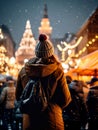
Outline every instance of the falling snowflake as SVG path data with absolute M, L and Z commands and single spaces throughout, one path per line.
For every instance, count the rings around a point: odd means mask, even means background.
M 20 8 L 18 11 L 20 14 L 22 12 Z
M 25 9 L 25 13 L 29 12 L 27 11 L 29 10 Z
M 7 20 L 10 22 L 8 23 L 12 23 L 12 20 L 11 19 Z
M 61 23 L 60 19 L 59 21 L 58 19 L 58 23 Z
M 78 19 L 79 17 L 77 14 L 76 18 Z

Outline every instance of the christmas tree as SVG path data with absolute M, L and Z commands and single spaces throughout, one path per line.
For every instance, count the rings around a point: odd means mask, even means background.
M 20 45 L 18 49 L 15 54 L 16 57 L 16 61 L 21 64 L 24 64 L 25 61 L 35 56 L 34 49 L 35 51 L 36 40 L 35 40 L 31 29 L 31 25 L 29 20 L 27 20 L 25 30 L 23 34 L 23 36 L 21 40 Z

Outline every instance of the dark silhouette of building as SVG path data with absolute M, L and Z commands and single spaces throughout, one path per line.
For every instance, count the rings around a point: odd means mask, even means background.
M 98 7 L 97 7 L 90 18 L 89 19 L 90 23 L 89 21 L 88 28 L 88 40 L 90 40 L 94 38 L 96 34 L 98 37 Z M 98 50 L 98 40 L 96 41 L 95 41 L 93 45 L 91 45 L 88 49 L 88 53 L 92 52 L 93 51 Z
M 94 41 L 93 38 L 94 40 L 96 36 L 98 36 L 98 6 L 91 14 L 87 20 L 83 24 L 79 30 L 76 35 L 78 37 L 83 36 L 83 39 L 79 45 L 76 49 L 76 51 L 75 49 L 76 53 L 80 51 L 78 50 L 80 50 L 84 47 L 86 47 L 86 51 L 83 52 L 81 56 L 83 56 L 92 52 L 96 50 L 98 50 L 98 38 Z M 87 46 L 86 45 L 89 41 L 93 42 Z
M 1 39 L 0 40 L 0 45 L 2 45 L 6 48 L 7 52 L 7 56 L 10 58 L 14 56 L 15 56 L 15 43 L 10 32 L 9 28 L 5 25 L 4 24 L 0 26 L 1 29 L 3 34 L 3 38 Z

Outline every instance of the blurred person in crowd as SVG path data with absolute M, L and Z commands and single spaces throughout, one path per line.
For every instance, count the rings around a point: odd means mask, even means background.
M 87 104 L 89 115 L 88 126 L 88 130 L 98 130 L 98 78 L 94 77 L 93 77 L 90 82 L 87 82 L 90 84 L 90 88 L 87 98 Z
M 83 89 L 83 97 L 86 104 L 86 102 L 89 90 L 88 84 L 82 80 L 80 82 Z
M 66 78 L 67 84 L 70 84 L 72 80 L 72 77 L 70 75 L 66 75 Z
M 2 90 L 6 85 L 6 79 L 3 75 L 1 78 L 0 76 L 0 93 L 1 95 Z
M 20 72 L 18 76 L 16 91 L 16 99 L 19 100 L 21 95 L 22 91 L 30 77 L 33 79 L 34 78 L 40 78 L 41 82 L 42 85 L 45 91 L 47 99 L 48 99 L 48 105 L 44 112 L 40 113 L 40 115 L 37 111 L 34 115 L 29 115 L 23 114 L 23 130 L 64 130 L 64 124 L 62 114 L 62 109 L 68 105 L 70 103 L 71 99 L 70 91 L 69 91 L 68 87 L 63 70 L 63 69 L 60 62 L 57 59 L 54 54 L 54 48 L 52 44 L 49 40 L 45 34 L 40 34 L 39 38 L 39 42 L 37 44 L 35 49 L 35 53 L 36 57 L 33 58 L 28 61 L 25 65 Z
M 0 128 L 4 126 L 3 125 L 3 123 L 2 125 L 3 121 L 2 123 L 4 111 L 5 101 L 3 101 L 0 105 L 0 125 L 1 127 Z M 0 77 L 0 94 L 1 96 L 1 93 L 4 87 L 6 87 L 6 81 L 5 77 L 1 77 L 3 78 Z M 2 128 L 2 129 L 3 129 L 3 128 Z
M 84 101 L 83 94 L 83 89 L 81 85 L 81 82 L 77 80 L 72 80 L 72 81 L 69 85 L 69 89 L 71 93 L 72 100 L 68 106 L 64 109 L 63 114 L 64 121 L 65 125 L 65 130 L 74 130 L 72 129 L 77 130 L 81 130 L 81 129 L 85 130 L 85 129 L 87 122 L 88 114 L 86 106 Z
M 8 124 L 10 124 L 13 130 L 14 130 L 13 125 L 13 115 L 15 104 L 14 106 L 15 101 L 16 97 L 15 99 L 15 94 L 16 88 L 14 84 L 14 80 L 8 80 L 7 82 L 7 86 L 3 88 L 3 89 L 0 96 L 0 104 L 4 102 L 5 99 L 4 113 L 3 118 L 3 120 L 4 130 L 8 130 Z

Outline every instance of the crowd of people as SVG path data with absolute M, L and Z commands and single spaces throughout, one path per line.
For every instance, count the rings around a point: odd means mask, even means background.
M 79 130 L 98 130 L 98 78 L 96 77 L 91 78 L 91 82 L 86 82 L 74 79 L 70 76 L 65 76 L 63 69 L 59 60 L 55 57 L 54 53 L 54 49 L 52 43 L 48 40 L 46 35 L 42 34 L 39 37 L 39 41 L 37 45 L 36 44 L 35 53 L 36 57 L 33 58 L 28 61 L 20 71 L 16 82 L 13 78 L 7 79 L 7 78 L 3 81 L 0 84 L 0 129 L 3 130 L 57 130 L 74 130 L 72 129 Z M 48 103 L 48 107 L 41 113 L 36 112 L 36 113 L 31 114 L 21 113 L 17 107 L 17 102 L 19 102 L 20 98 L 25 86 L 29 80 L 30 79 L 38 79 L 40 78 L 44 91 L 45 91 Z
M 6 76 L 2 77 L 5 79 L 1 80 L 0 81 L 0 129 L 3 130 L 19 130 L 22 128 L 19 128 L 19 124 L 20 122 L 22 126 L 22 119 L 16 118 L 17 114 L 16 116 L 17 112 L 16 114 L 16 105 L 15 107 L 16 97 L 15 95 L 16 91 L 16 83 L 14 79 L 12 79 L 14 78 L 10 76 L 4 77 Z M 21 114 L 20 112 L 19 114 Z M 22 118 L 22 115 L 21 116 Z
M 73 79 L 69 76 L 66 76 L 67 81 L 71 95 L 72 99 L 71 103 L 63 110 L 63 114 L 65 127 L 65 130 L 74 130 L 72 129 L 79 130 L 97 130 L 98 128 L 98 78 L 94 76 L 93 76 L 89 82 L 85 82 L 80 80 L 71 80 Z

